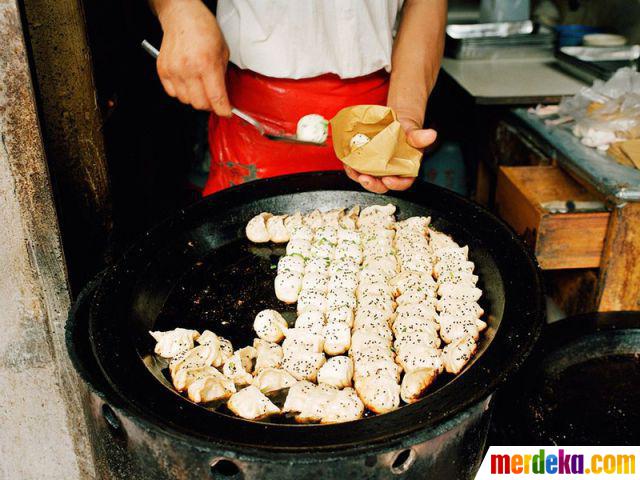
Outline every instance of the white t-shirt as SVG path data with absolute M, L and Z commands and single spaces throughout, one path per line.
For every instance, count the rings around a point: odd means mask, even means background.
M 272 77 L 298 79 L 333 73 L 343 78 L 359 77 L 383 69 L 390 70 L 394 28 L 404 0 L 218 0 L 217 19 L 230 50 L 230 60 L 239 67 Z

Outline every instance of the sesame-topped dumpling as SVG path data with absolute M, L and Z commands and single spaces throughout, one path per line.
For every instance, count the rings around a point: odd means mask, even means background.
M 176 328 L 176 329 L 164 332 L 160 331 L 152 331 L 148 333 L 155 339 L 157 343 L 154 349 L 155 353 L 164 358 L 172 358 L 181 353 L 191 349 L 194 347 L 194 340 L 198 338 L 200 334 L 196 331 L 182 328 Z
M 263 310 L 256 315 L 253 326 L 254 330 L 258 337 L 269 342 L 278 343 L 284 338 L 288 325 L 286 321 L 281 314 L 276 311 L 271 309 Z
M 252 385 L 239 391 L 231 396 L 228 401 L 227 406 L 232 412 L 238 416 L 246 419 L 253 420 L 280 413 L 280 409 L 275 405 L 256 387 Z

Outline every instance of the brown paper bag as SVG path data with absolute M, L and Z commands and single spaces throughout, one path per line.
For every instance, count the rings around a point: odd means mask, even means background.
M 358 105 L 342 109 L 330 122 L 334 148 L 336 155 L 342 162 L 360 172 L 374 176 L 388 176 L 417 177 L 422 153 L 408 144 L 404 131 L 396 116 L 395 112 L 389 107 L 374 105 Z M 350 147 L 351 138 L 358 133 L 366 134 L 371 140 L 366 144 L 352 151 Z

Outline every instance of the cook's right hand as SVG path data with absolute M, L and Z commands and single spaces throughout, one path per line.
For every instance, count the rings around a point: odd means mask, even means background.
M 163 1 L 163 8 L 158 8 L 157 12 L 164 33 L 157 64 L 158 74 L 167 93 L 172 97 L 176 97 L 183 103 L 192 105 L 195 109 L 214 111 L 217 115 L 227 117 L 231 115 L 231 107 L 228 97 L 225 82 L 225 74 L 229 57 L 229 51 L 214 15 L 200 0 Z

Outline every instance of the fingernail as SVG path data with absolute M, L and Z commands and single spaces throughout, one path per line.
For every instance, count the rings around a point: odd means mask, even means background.
M 362 185 L 366 187 L 369 186 L 370 182 L 369 180 L 364 180 L 360 183 L 362 183 Z

